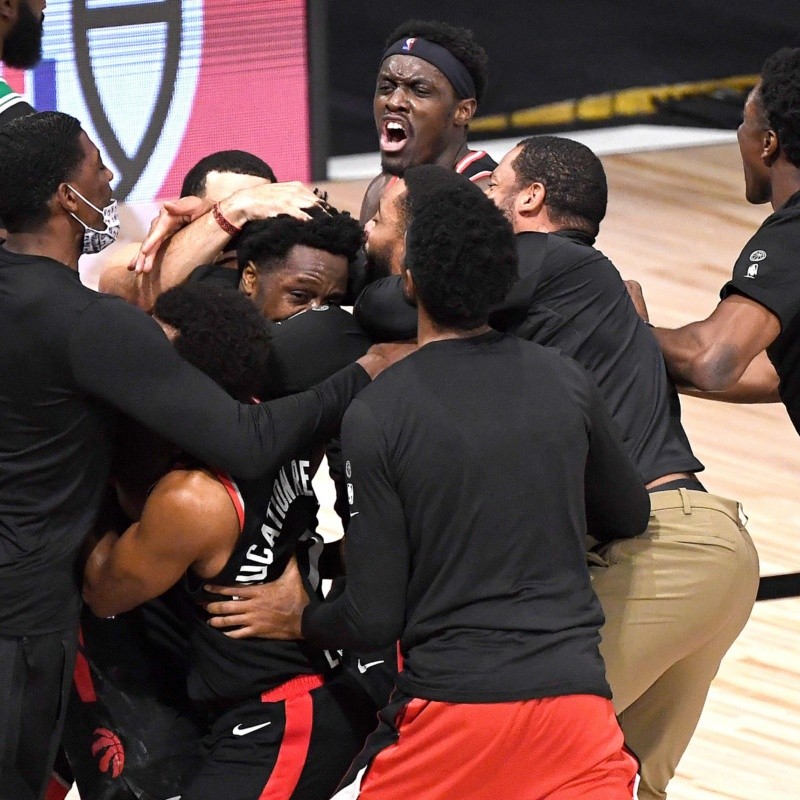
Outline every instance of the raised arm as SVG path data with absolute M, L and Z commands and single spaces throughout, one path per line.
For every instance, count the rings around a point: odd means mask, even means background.
M 229 243 L 233 235 L 248 222 L 282 214 L 305 218 L 309 217 L 302 209 L 319 204 L 320 199 L 298 182 L 272 184 L 266 181 L 261 185 L 241 190 L 216 204 L 192 196 L 165 204 L 133 261 L 126 263 L 117 262 L 105 269 L 100 280 L 100 291 L 116 294 L 149 312 L 160 293 L 183 282 L 196 266 L 212 261 Z

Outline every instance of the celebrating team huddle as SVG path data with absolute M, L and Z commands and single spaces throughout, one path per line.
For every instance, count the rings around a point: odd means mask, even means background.
M 486 54 L 466 29 L 412 19 L 391 34 L 380 62 L 373 105 L 383 167 L 362 198 L 361 223 L 299 183 L 280 183 L 262 158 L 235 149 L 210 153 L 188 173 L 179 199 L 165 205 L 144 242 L 116 249 L 94 292 L 79 281 L 78 258 L 113 244 L 120 230 L 111 174 L 77 118 L 0 99 L 0 337 L 0 800 L 44 798 L 55 760 L 86 800 L 243 800 L 579 798 L 661 800 L 696 727 L 720 662 L 748 620 L 757 592 L 760 565 L 736 501 L 708 493 L 681 421 L 677 387 L 728 399 L 781 399 L 798 419 L 793 358 L 800 299 L 779 257 L 800 247 L 799 50 L 782 50 L 766 62 L 739 133 L 749 201 L 772 203 L 775 212 L 747 246 L 777 265 L 770 282 L 749 283 L 745 256 L 710 319 L 675 331 L 651 328 L 640 286 L 626 286 L 611 261 L 594 248 L 609 196 L 602 163 L 588 147 L 555 135 L 527 137 L 497 162 L 467 144 L 468 129 L 486 85 Z M 344 539 L 330 543 L 319 534 L 313 477 L 324 464 L 331 473 Z M 4 45 L 15 55 L 13 28 Z

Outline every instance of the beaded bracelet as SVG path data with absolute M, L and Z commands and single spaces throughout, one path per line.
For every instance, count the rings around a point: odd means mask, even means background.
M 222 230 L 231 236 L 234 236 L 241 232 L 242 229 L 234 225 L 225 218 L 221 211 L 218 202 L 212 208 L 212 212 L 215 220 Z

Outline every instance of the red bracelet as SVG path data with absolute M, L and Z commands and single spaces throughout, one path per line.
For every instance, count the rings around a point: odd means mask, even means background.
M 222 230 L 231 236 L 234 236 L 241 232 L 242 229 L 234 225 L 225 218 L 221 211 L 218 202 L 212 208 L 212 212 L 215 220 Z

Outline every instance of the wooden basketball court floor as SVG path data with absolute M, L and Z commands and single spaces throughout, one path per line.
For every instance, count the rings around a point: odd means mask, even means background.
M 602 157 L 609 179 L 610 205 L 597 244 L 615 263 L 623 276 L 642 283 L 653 323 L 663 326 L 677 326 L 709 315 L 741 249 L 771 209 L 767 206 L 750 206 L 745 200 L 737 145 L 727 144 Z M 699 727 L 670 786 L 669 800 L 795 800 L 800 797 L 800 602 L 800 598 L 757 603 L 747 627 L 727 655 L 714 682 Z M 762 575 L 800 571 L 800 440 L 781 405 L 740 406 L 683 398 L 684 423 L 696 453 L 707 467 L 701 478 L 711 492 L 739 500 L 749 518 L 748 529 L 760 553 Z M 367 180 L 323 184 L 333 204 L 357 214 Z M 341 529 L 333 512 L 331 485 L 322 474 L 316 481 L 325 507 L 321 515 L 322 530 L 335 537 Z
M 709 315 L 741 249 L 772 208 L 749 205 L 744 198 L 744 186 L 737 145 L 729 144 L 603 157 L 609 183 L 609 209 L 598 239 L 598 247 L 610 257 L 625 278 L 637 279 L 643 286 L 653 324 L 674 327 Z M 757 603 L 747 627 L 727 655 L 714 682 L 698 730 L 670 786 L 669 800 L 797 800 L 800 796 L 800 602 L 800 598 Z M 738 406 L 683 397 L 683 417 L 693 448 L 707 470 L 700 476 L 709 491 L 741 501 L 749 518 L 748 529 L 759 551 L 762 575 L 800 571 L 800 440 L 781 405 Z M 367 181 L 325 183 L 332 203 L 357 214 Z M 339 528 L 334 513 L 326 511 L 321 521 L 333 531 Z

